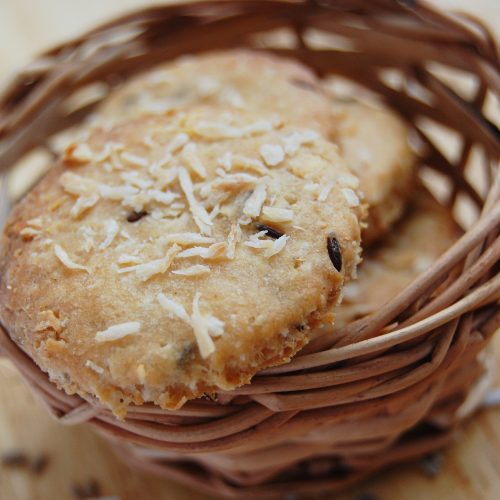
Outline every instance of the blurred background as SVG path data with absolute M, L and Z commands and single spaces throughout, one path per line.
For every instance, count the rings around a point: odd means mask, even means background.
M 120 463 L 102 440 L 85 427 L 64 427 L 52 421 L 40 402 L 34 399 L 29 390 L 7 361 L 0 359 L 0 479 L 0 500 L 59 500 L 102 497 L 125 500 L 152 500 L 175 499 L 183 500 L 205 498 L 184 487 L 128 469 Z M 444 499 L 487 500 L 499 498 L 500 484 L 500 411 L 499 407 L 484 410 L 459 431 L 455 444 L 443 453 L 416 464 L 400 466 L 334 498 L 340 500 Z M 130 10 L 165 3 L 160 1 L 123 0 L 0 0 L 0 81 L 6 79 L 10 73 L 30 60 L 33 55 L 112 17 Z M 428 2 L 443 9 L 464 9 L 483 19 L 498 36 L 500 31 L 500 0 L 433 0 Z M 500 366 L 500 338 L 496 335 L 497 359 Z

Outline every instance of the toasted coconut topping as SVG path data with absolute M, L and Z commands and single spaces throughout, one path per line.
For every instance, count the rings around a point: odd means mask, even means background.
M 260 153 L 265 163 L 269 166 L 275 166 L 284 160 L 285 154 L 284 150 L 280 145 L 276 144 L 265 144 L 260 147 Z
M 238 138 L 249 137 L 269 132 L 275 127 L 272 122 L 267 120 L 259 120 L 251 124 L 241 127 L 237 127 L 229 125 L 226 123 L 217 123 L 202 120 L 194 126 L 194 132 L 200 136 L 212 140 Z
M 260 215 L 262 208 L 267 196 L 267 189 L 265 183 L 260 183 L 256 185 L 254 190 L 250 196 L 246 201 L 243 210 L 244 214 L 250 217 L 256 218 Z
M 136 371 L 140 384 L 145 385 L 146 381 L 146 371 L 144 365 L 142 363 L 137 366 Z
M 205 359 L 211 355 L 215 350 L 215 345 L 210 336 L 207 322 L 205 317 L 201 313 L 199 309 L 199 301 L 201 296 L 200 292 L 196 292 L 194 298 L 193 297 L 191 322 L 198 346 L 201 356 Z
M 69 269 L 76 270 L 82 270 L 90 274 L 90 270 L 86 267 L 78 264 L 71 260 L 66 251 L 59 245 L 55 243 L 54 248 L 55 254 L 62 264 Z
M 227 171 L 231 170 L 233 165 L 232 159 L 233 157 L 232 153 L 228 151 L 228 152 L 224 153 L 218 160 L 218 164 L 224 168 Z
M 242 237 L 242 232 L 239 224 L 233 224 L 230 232 L 228 238 L 226 252 L 226 257 L 229 259 L 234 259 L 235 255 L 236 247 L 237 243 L 241 241 Z
M 260 160 L 242 155 L 232 154 L 231 157 L 231 168 L 238 168 L 250 170 L 254 171 L 263 175 L 267 174 L 269 171 L 267 168 Z
M 105 240 L 99 245 L 99 249 L 101 250 L 105 249 L 110 246 L 113 241 L 117 235 L 119 231 L 119 225 L 115 220 L 111 219 L 104 222 L 104 226 L 106 234 Z
M 348 188 L 357 189 L 359 186 L 360 182 L 358 178 L 354 175 L 350 174 L 342 174 L 337 177 L 337 181 L 338 181 L 340 185 Z
M 210 273 L 210 267 L 205 265 L 194 265 L 186 268 L 174 270 L 173 269 L 172 274 L 173 274 L 185 276 L 195 276 L 202 275 Z
M 88 197 L 95 193 L 97 189 L 97 183 L 91 179 L 78 175 L 72 172 L 65 172 L 59 177 L 59 182 L 62 186 L 65 191 L 73 195 L 78 196 Z
M 185 133 L 180 133 L 175 136 L 174 137 L 167 147 L 167 153 L 174 153 L 181 148 L 187 144 L 189 140 L 189 136 Z
M 36 217 L 38 218 L 35 218 L 28 220 L 26 224 L 29 226 L 33 227 L 31 228 L 41 229 L 44 227 L 44 223 L 41 217 Z
M 157 294 L 157 298 L 161 306 L 172 316 L 174 316 L 189 324 L 193 329 L 201 356 L 205 359 L 215 351 L 215 345 L 210 336 L 221 336 L 224 332 L 224 322 L 211 315 L 204 315 L 200 312 L 199 305 L 201 295 L 198 291 L 193 298 L 192 309 L 192 313 L 190 317 L 183 306 L 177 302 L 168 298 L 162 293 Z
M 146 281 L 156 275 L 165 273 L 171 265 L 174 259 L 180 251 L 181 247 L 174 244 L 167 252 L 164 258 L 154 260 L 149 262 L 124 268 L 118 270 L 118 273 L 122 274 L 124 273 L 135 272 L 136 276 L 142 281 Z
M 290 237 L 286 235 L 282 235 L 281 237 L 273 241 L 273 242 L 272 246 L 267 249 L 264 253 L 264 255 L 268 258 L 272 257 L 280 252 L 284 249 L 289 238 Z
M 227 191 L 238 191 L 250 185 L 256 184 L 261 180 L 257 177 L 243 173 L 239 173 L 235 174 L 230 174 L 214 180 L 204 185 L 200 190 L 200 195 L 204 197 L 208 196 L 212 191 L 213 189 L 217 189 Z
M 171 205 L 175 199 L 179 199 L 180 195 L 171 191 L 164 192 L 156 189 L 151 189 L 147 191 L 147 195 L 150 199 L 162 204 L 167 205 Z
M 312 144 L 319 138 L 319 134 L 317 132 L 310 130 L 302 130 L 304 131 L 293 132 L 284 137 L 283 141 L 285 153 L 289 155 L 294 155 L 298 151 L 300 147 L 306 144 Z
M 250 236 L 248 240 L 243 244 L 252 248 L 261 249 L 270 249 L 273 245 L 273 241 L 268 239 L 261 239 L 267 235 L 267 231 L 263 230 Z
M 175 301 L 166 297 L 162 292 L 157 295 L 157 299 L 162 307 L 169 313 L 171 317 L 175 316 L 180 319 L 190 324 L 190 318 L 188 314 L 182 305 Z
M 317 199 L 318 201 L 322 202 L 326 201 L 327 198 L 334 186 L 334 182 L 332 181 L 328 181 L 324 186 L 319 193 Z
M 71 209 L 70 214 L 72 218 L 76 219 L 86 211 L 96 205 L 99 200 L 99 196 L 95 193 L 87 197 L 80 196 L 75 203 Z
M 90 360 L 86 360 L 85 365 L 85 366 L 89 368 L 98 374 L 102 374 L 104 373 L 104 369 L 103 368 L 92 361 Z
M 219 95 L 219 100 L 222 104 L 226 103 L 233 107 L 240 109 L 244 108 L 245 104 L 243 99 L 241 95 L 237 90 L 229 86 L 222 89 Z
M 63 161 L 68 164 L 83 164 L 88 163 L 93 160 L 94 156 L 93 152 L 88 145 L 84 143 L 78 144 L 72 144 L 67 147 L 64 153 Z
M 117 262 L 119 265 L 132 264 L 137 264 L 141 263 L 141 259 L 139 257 L 132 255 L 126 254 L 122 254 L 118 257 Z
M 131 186 L 126 185 L 120 186 L 111 186 L 100 184 L 98 188 L 100 196 L 105 199 L 117 201 L 121 201 L 128 197 L 135 195 L 139 193 L 138 189 Z
M 211 231 L 212 221 L 206 210 L 197 200 L 193 191 L 193 185 L 189 174 L 185 168 L 179 168 L 178 174 L 181 187 L 185 195 L 194 219 L 200 230 L 203 234 L 210 235 Z
M 179 253 L 176 257 L 181 258 L 200 257 L 204 259 L 213 259 L 219 257 L 225 253 L 226 249 L 226 242 L 220 242 L 212 245 L 207 248 L 205 247 L 193 247 L 185 250 Z
M 360 202 L 358 197 L 354 191 L 352 189 L 348 188 L 344 188 L 343 187 L 342 192 L 347 202 L 350 207 L 355 207 L 359 206 Z
M 272 222 L 288 222 L 293 220 L 294 215 L 293 210 L 281 208 L 265 206 L 262 209 L 262 214 L 265 219 Z
M 101 331 L 96 334 L 95 338 L 97 342 L 105 342 L 118 340 L 123 338 L 129 335 L 137 333 L 140 331 L 141 325 L 139 322 L 134 321 L 115 325 L 111 326 L 105 330 Z
M 215 239 L 211 237 L 204 236 L 198 233 L 191 233 L 171 233 L 165 236 L 165 241 L 175 243 L 186 246 L 194 244 L 208 244 L 215 243 Z
M 311 182 L 308 182 L 304 187 L 305 190 L 312 193 L 317 193 L 319 189 L 319 184 Z
M 146 168 L 149 164 L 147 159 L 131 153 L 127 151 L 123 151 L 120 155 L 121 159 L 131 165 L 139 167 Z
M 153 186 L 153 182 L 149 179 L 140 176 L 139 171 L 127 171 L 120 174 L 121 178 L 128 184 L 141 189 L 145 189 L 149 188 Z
M 197 149 L 196 144 L 192 143 L 187 143 L 183 149 L 182 156 L 184 161 L 188 167 L 202 178 L 206 178 L 207 174 L 205 167 L 201 161 L 197 153 Z

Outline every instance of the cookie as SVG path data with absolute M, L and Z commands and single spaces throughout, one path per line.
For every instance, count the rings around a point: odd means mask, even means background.
M 408 129 L 398 117 L 387 109 L 377 108 L 356 102 L 334 101 L 332 108 L 333 122 L 335 128 L 334 139 L 339 145 L 346 162 L 360 181 L 360 189 L 364 195 L 364 200 L 370 206 L 366 226 L 363 230 L 363 245 L 369 245 L 385 234 L 403 213 L 410 194 L 415 184 L 415 158 L 408 141 Z
M 109 95 L 94 118 L 97 123 L 114 124 L 144 114 L 161 114 L 174 109 L 182 109 L 191 105 L 204 104 L 219 106 L 233 112 L 244 111 L 278 114 L 286 123 L 314 129 L 326 136 L 332 126 L 328 106 L 328 98 L 318 91 L 318 81 L 312 72 L 301 64 L 271 55 L 244 50 L 230 50 L 180 58 L 157 67 L 129 81 Z
M 394 297 L 423 272 L 461 236 L 461 232 L 448 209 L 439 204 L 427 191 L 421 188 L 412 202 L 409 213 L 405 216 L 380 245 L 366 252 L 356 280 L 350 282 L 344 287 L 342 304 L 337 308 L 335 326 L 341 326 L 374 312 Z
M 359 259 L 361 207 L 352 184 L 355 180 L 334 145 L 322 139 L 315 131 L 281 124 L 274 115 L 231 114 L 218 108 L 202 107 L 174 113 L 138 118 L 108 130 L 95 130 L 85 143 L 72 144 L 40 184 L 15 208 L 3 234 L 0 262 L 0 317 L 13 339 L 62 389 L 88 397 L 95 397 L 122 417 L 128 405 L 150 401 L 170 410 L 181 406 L 186 400 L 247 383 L 260 369 L 287 362 L 308 340 L 309 332 L 319 318 L 338 301 L 345 278 L 352 274 Z

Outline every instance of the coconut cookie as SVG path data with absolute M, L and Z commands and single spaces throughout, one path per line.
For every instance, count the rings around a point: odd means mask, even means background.
M 379 246 L 367 252 L 359 269 L 357 279 L 347 284 L 343 291 L 344 297 L 342 303 L 336 310 L 336 326 L 343 325 L 374 312 L 404 289 L 408 284 L 426 269 L 460 237 L 461 233 L 450 212 L 436 201 L 426 190 L 420 189 L 414 199 L 409 213 L 393 230 L 386 240 Z
M 175 409 L 189 399 L 222 389 L 229 390 L 247 382 L 259 370 L 288 361 L 307 342 L 310 326 L 337 302 L 345 278 L 352 274 L 359 259 L 361 205 L 358 200 L 353 177 L 333 145 L 311 130 L 281 124 L 274 116 L 234 115 L 214 109 L 202 108 L 180 113 L 136 119 L 111 130 L 95 130 L 86 142 L 71 145 L 45 179 L 15 208 L 3 236 L 0 263 L 0 317 L 12 337 L 62 389 L 88 397 L 94 395 L 120 416 L 128 405 L 152 401 L 164 408 Z
M 363 243 L 368 245 L 387 232 L 394 222 L 401 217 L 410 193 L 414 185 L 415 159 L 408 141 L 408 130 L 399 118 L 387 110 L 374 108 L 354 101 L 350 102 L 336 101 L 333 106 L 333 122 L 336 128 L 334 139 L 339 145 L 346 162 L 360 180 L 360 188 L 369 207 L 367 226 L 363 231 Z
M 96 123 L 112 124 L 144 114 L 161 114 L 174 109 L 182 109 L 195 104 L 215 105 L 234 112 L 248 110 L 267 114 L 276 113 L 288 123 L 311 128 L 327 136 L 332 125 L 328 108 L 328 98 L 313 89 L 319 88 L 318 81 L 311 71 L 299 64 L 290 60 L 246 50 L 234 50 L 180 58 L 140 75 L 110 94 L 96 116 Z

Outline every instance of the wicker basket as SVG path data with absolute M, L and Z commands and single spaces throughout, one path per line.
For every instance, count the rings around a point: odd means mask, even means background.
M 0 346 L 48 406 L 53 415 L 66 425 L 87 422 L 109 439 L 126 461 L 218 495 L 246 498 L 269 498 L 290 493 L 311 494 L 343 487 L 384 466 L 425 454 L 447 443 L 456 424 L 475 409 L 488 383 L 488 359 L 484 350 L 500 323 L 498 262 L 500 254 L 500 176 L 498 168 L 500 149 L 498 129 L 487 115 L 487 101 L 500 93 L 499 63 L 494 41 L 483 25 L 470 16 L 442 14 L 415 0 L 216 1 L 151 8 L 117 19 L 40 56 L 10 80 L 0 99 L 0 173 L 5 173 L 36 147 L 50 151 L 50 136 L 78 122 L 95 107 L 97 100 L 75 108 L 75 94 L 99 81 L 99 89 L 109 89 L 126 76 L 182 54 L 244 45 L 299 59 L 322 76 L 338 74 L 369 89 L 411 124 L 421 152 L 422 176 L 431 172 L 443 179 L 442 201 L 455 213 L 460 205 L 468 205 L 475 218 L 461 239 L 400 294 L 377 311 L 313 342 L 293 362 L 256 375 L 252 384 L 210 400 L 191 401 L 178 411 L 165 411 L 152 405 L 132 408 L 125 421 L 118 421 L 95 401 L 61 393 L 0 328 Z M 448 75 L 470 75 L 474 88 L 458 89 Z M 439 146 L 442 133 L 452 134 L 457 144 L 451 155 Z M 4 187 L 0 207 L 7 208 L 7 196 Z

